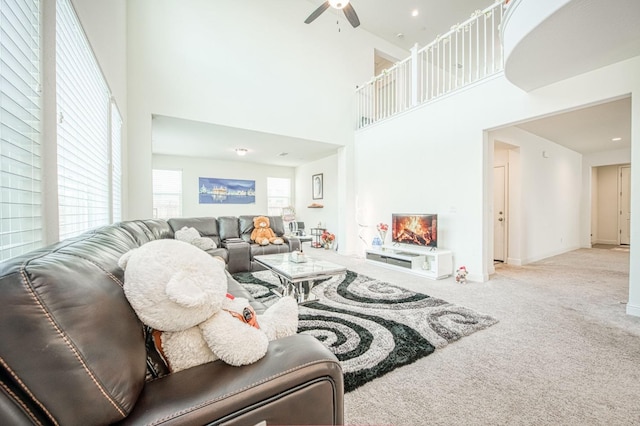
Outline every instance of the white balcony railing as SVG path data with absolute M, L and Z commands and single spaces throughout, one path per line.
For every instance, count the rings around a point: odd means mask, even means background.
M 411 51 L 411 56 L 397 63 L 356 90 L 356 128 L 360 129 L 439 97 L 499 72 L 503 69 L 503 57 L 500 33 L 505 1 L 501 0 L 484 10 L 478 10 L 465 22 L 452 26 L 451 30 L 421 49 L 416 45 Z

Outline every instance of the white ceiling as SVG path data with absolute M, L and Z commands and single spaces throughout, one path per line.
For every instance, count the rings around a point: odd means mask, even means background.
M 584 154 L 591 154 L 616 149 L 631 148 L 631 97 L 621 99 L 576 110 L 561 113 L 519 124 L 516 126 L 522 129 L 541 137 L 555 142 L 577 152 Z M 621 141 L 612 141 L 612 139 L 620 137 Z
M 336 153 L 339 146 L 321 142 L 301 139 L 163 116 L 155 116 L 153 123 L 153 153 L 205 157 L 228 161 L 256 162 L 257 157 L 261 163 L 293 167 Z M 367 31 L 407 49 L 417 43 L 422 47 L 432 41 L 437 35 L 448 31 L 451 26 L 465 20 L 477 9 L 483 9 L 494 2 L 487 0 L 352 0 L 352 4 L 360 19 L 362 25 L 356 30 Z M 626 98 L 517 124 L 520 128 L 584 154 L 598 152 L 630 146 L 631 117 L 630 99 Z M 341 19 L 344 25 L 349 25 L 344 17 L 332 8 L 316 19 Z M 309 15 L 324 0 L 309 0 Z M 250 155 L 239 157 L 235 154 L 235 148 L 247 148 Z M 610 141 L 614 137 L 623 137 L 622 141 L 614 144 Z M 419 12 L 418 17 L 412 17 L 410 12 L 416 8 Z M 599 37 L 595 28 L 591 33 L 593 37 Z M 580 43 L 590 43 L 588 36 Z M 303 22 L 306 16 L 301 16 Z
M 157 115 L 153 117 L 152 130 L 152 149 L 155 154 L 195 157 L 203 157 L 226 161 L 236 161 L 294 167 L 323 158 L 335 153 L 340 146 L 316 141 L 285 136 L 195 121 Z M 241 157 L 236 154 L 236 148 L 248 149 L 247 155 Z
M 474 11 L 484 9 L 493 4 L 495 0 L 351 0 L 352 5 L 359 17 L 361 23 L 360 28 L 376 35 L 396 45 L 408 50 L 416 43 L 421 47 L 433 41 L 437 35 L 446 33 L 455 24 L 460 23 L 468 19 Z M 345 25 L 349 25 L 342 13 L 330 8 L 315 20 L 328 20 L 335 21 L 337 16 Z M 325 0 L 308 0 L 312 5 L 309 9 L 309 14 Z M 411 16 L 414 10 L 418 10 L 418 16 Z

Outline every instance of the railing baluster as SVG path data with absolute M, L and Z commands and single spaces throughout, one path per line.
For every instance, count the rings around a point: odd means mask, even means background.
M 356 89 L 356 129 L 360 129 L 429 101 L 493 74 L 503 69 L 503 49 L 498 37 L 504 12 L 503 7 L 503 0 L 499 0 L 491 6 L 482 11 L 477 11 L 465 22 L 452 26 L 448 32 L 421 49 L 415 45 L 410 56 Z

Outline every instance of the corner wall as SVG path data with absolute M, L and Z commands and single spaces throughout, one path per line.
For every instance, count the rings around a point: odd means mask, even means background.
M 337 245 L 341 245 L 343 236 L 338 231 L 340 222 L 338 214 L 339 210 L 339 188 L 338 155 L 331 155 L 320 160 L 297 167 L 295 173 L 296 186 L 295 193 L 296 220 L 305 222 L 305 227 L 309 233 L 308 229 L 319 225 L 337 235 Z M 319 173 L 323 174 L 323 198 L 314 200 L 312 196 L 312 176 Z M 323 208 L 308 208 L 311 203 L 321 204 Z

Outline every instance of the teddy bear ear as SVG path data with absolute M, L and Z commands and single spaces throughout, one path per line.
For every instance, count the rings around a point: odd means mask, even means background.
M 121 256 L 118 262 L 119 267 L 124 270 L 125 270 L 129 260 L 134 252 L 138 249 L 137 248 L 131 250 L 127 252 Z
M 177 271 L 171 278 L 167 284 L 165 290 L 168 298 L 179 305 L 189 308 L 199 307 L 208 303 L 209 295 L 197 281 L 202 278 L 200 275 L 183 271 Z

